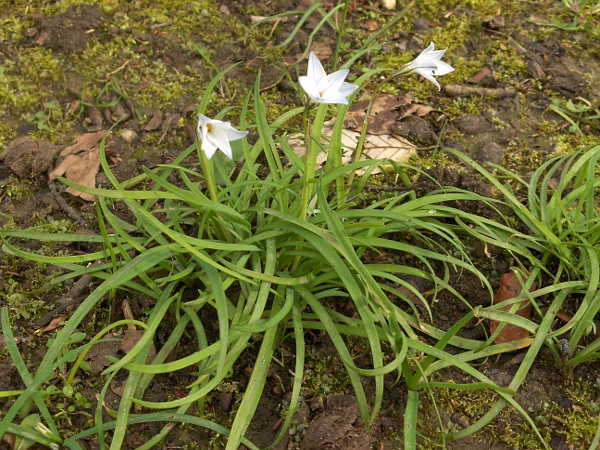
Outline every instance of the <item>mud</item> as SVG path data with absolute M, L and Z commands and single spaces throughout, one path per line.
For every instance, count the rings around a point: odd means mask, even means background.
M 197 93 L 183 92 L 166 105 L 145 104 L 137 98 L 150 86 L 167 86 L 170 81 L 136 73 L 135 66 L 163 62 L 170 78 L 181 73 L 191 77 L 209 67 L 204 58 L 184 43 L 191 40 L 198 45 L 210 45 L 211 59 L 220 70 L 238 63 L 226 76 L 233 84 L 221 85 L 219 95 L 236 101 L 251 89 L 260 71 L 260 89 L 269 95 L 272 109 L 295 107 L 296 88 L 289 80 L 306 69 L 302 54 L 318 22 L 312 16 L 275 59 L 267 50 L 287 40 L 300 16 L 289 16 L 260 29 L 264 35 L 247 41 L 242 34 L 252 25 L 251 15 L 268 16 L 310 6 L 310 1 L 253 2 L 225 0 L 208 6 L 211 14 L 226 18 L 212 29 L 193 29 L 185 33 L 166 19 L 149 23 L 144 32 L 133 26 L 118 26 L 118 17 L 145 21 L 141 0 L 108 15 L 99 5 L 75 5 L 46 15 L 40 1 L 31 13 L 8 7 L 0 16 L 7 23 L 16 16 L 30 24 L 22 36 L 0 40 L 0 62 L 18 64 L 20 52 L 42 47 L 71 65 L 63 78 L 47 83 L 36 108 L 22 109 L 15 102 L 1 108 L 6 127 L 0 165 L 0 226 L 27 228 L 45 219 L 75 219 L 50 191 L 47 173 L 55 164 L 58 153 L 83 133 L 114 128 L 107 149 L 115 175 L 122 181 L 140 172 L 140 167 L 171 162 L 192 140 Z M 550 109 L 553 99 L 571 100 L 586 99 L 598 108 L 600 87 L 600 65 L 598 45 L 587 34 L 544 30 L 527 19 L 538 12 L 537 3 L 510 13 L 479 17 L 476 9 L 443 8 L 477 22 L 476 29 L 450 57 L 468 59 L 491 41 L 525 65 L 511 80 L 502 75 L 510 63 L 490 55 L 481 68 L 449 83 L 440 93 L 433 89 L 418 100 L 434 110 L 422 117 L 413 115 L 401 119 L 402 109 L 388 112 L 394 132 L 419 146 L 419 157 L 426 161 L 436 143 L 462 150 L 481 163 L 491 162 L 525 174 L 555 153 L 570 151 L 585 140 L 568 129 L 570 124 Z M 281 442 L 277 449 L 402 449 L 402 416 L 407 397 L 403 383 L 389 377 L 382 415 L 371 429 L 364 428 L 349 388 L 336 396 L 321 392 L 303 400 L 297 419 L 303 426 Z M 516 399 L 527 411 L 542 412 L 548 403 L 576 414 L 578 401 L 565 386 L 576 381 L 595 383 L 600 369 L 600 362 L 583 365 L 566 374 L 547 351 L 543 351 Z M 287 368 L 274 369 L 247 436 L 261 448 L 267 448 L 281 431 L 276 426 L 291 383 Z M 417 5 L 406 28 L 387 35 L 382 47 L 388 52 L 421 51 L 434 28 L 446 26 L 449 16 L 421 13 Z M 439 400 L 440 426 L 425 398 L 419 422 L 431 425 L 422 448 L 439 448 L 433 437 L 450 424 L 463 429 L 487 412 Z M 439 165 L 427 171 L 437 182 L 419 179 L 413 188 L 419 196 L 443 185 L 469 189 L 487 196 L 495 195 L 491 187 L 460 167 Z M 36 288 L 31 279 L 50 275 L 52 268 L 38 269 L 33 264 L 10 257 L 0 251 L 0 306 L 12 306 L 7 299 L 14 281 L 28 291 Z M 216 421 L 226 423 L 248 381 L 254 355 L 250 349 L 240 360 L 228 390 L 208 400 Z M 493 440 L 485 432 L 445 446 L 451 449 L 513 449 L 500 441 L 503 433 L 517 435 L 524 419 L 513 411 L 493 426 Z M 85 57 L 92 47 L 117 42 L 133 43 L 113 57 L 117 63 L 94 81 L 78 72 L 75 61 Z M 45 337 L 34 334 L 36 317 L 19 317 L 14 321 L 14 330 L 31 367 L 44 355 Z M 31 118 L 51 96 L 65 112 L 59 120 L 72 123 L 69 131 L 40 137 Z M 353 33 L 360 34 L 379 24 L 393 12 L 383 10 L 378 2 L 358 2 L 358 10 L 348 16 Z M 174 429 L 162 448 L 182 447 L 192 442 L 202 448 L 222 448 L 225 441 L 204 430 Z M 443 292 L 432 310 L 438 327 L 448 329 L 470 309 Z M 482 371 L 498 384 L 506 387 L 518 368 L 519 353 L 484 362 Z M 471 250 L 495 289 L 500 286 L 500 276 L 510 268 L 511 259 L 497 251 L 491 263 L 477 243 Z M 186 372 L 159 379 L 149 394 L 150 401 L 165 401 L 194 380 Z M 491 304 L 489 294 L 473 276 L 454 274 L 457 290 L 474 306 Z M 59 186 L 60 194 L 86 224 L 80 231 L 96 231 L 94 205 L 71 197 Z M 113 73 L 122 76 L 119 87 L 130 93 L 121 97 L 110 93 L 87 97 L 85 85 L 108 83 Z M 10 360 L 0 358 L 0 390 L 25 388 Z M 336 34 L 327 25 L 316 36 L 312 46 L 329 59 Z M 127 436 L 127 448 L 135 448 L 156 432 L 155 425 L 139 425 Z M 582 113 L 574 117 L 588 140 L 598 140 L 599 124 Z M 307 337 L 307 344 L 323 359 L 334 353 L 331 343 L 321 336 Z M 89 357 L 96 375 L 104 367 L 104 354 L 122 355 L 116 346 L 104 349 L 97 347 Z M 564 430 L 555 427 L 548 430 L 551 449 L 568 448 Z M 462 331 L 466 337 L 484 339 L 486 323 L 474 324 Z M 122 318 L 118 298 L 97 313 Z M 40 316 L 53 307 L 60 294 L 55 292 L 42 299 Z M 443 376 L 456 382 L 473 382 L 470 378 L 447 369 Z M 142 299 L 132 299 L 134 311 L 153 306 Z M 90 251 L 70 245 L 54 246 L 52 251 Z M 178 356 L 191 352 L 192 342 L 179 343 Z M 118 387 L 107 398 L 109 408 L 118 404 Z M 86 379 L 87 397 L 93 400 L 95 381 Z M 328 373 L 339 377 L 341 362 L 335 361 Z M 207 40 L 210 33 L 226 36 L 220 44 Z M 85 425 L 84 417 L 73 418 L 72 429 Z M 96 184 L 107 187 L 108 179 L 100 172 Z M 243 25 L 243 30 L 227 26 L 234 18 Z M 351 33 L 344 40 L 351 47 L 358 38 Z M 367 54 L 362 61 L 369 68 L 375 55 Z M 475 205 L 473 214 L 493 214 Z M 97 449 L 97 442 L 89 440 L 86 446 Z M 21 243 L 35 249 L 41 244 Z M 588 435 L 577 442 L 590 442 Z

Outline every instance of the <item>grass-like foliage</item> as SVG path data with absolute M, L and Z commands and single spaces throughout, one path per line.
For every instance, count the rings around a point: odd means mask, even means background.
M 598 204 L 600 185 L 600 145 L 591 145 L 571 154 L 553 158 L 545 163 L 527 180 L 498 166 L 493 166 L 508 182 L 503 184 L 497 175 L 493 175 L 458 152 L 451 151 L 479 171 L 500 193 L 509 216 L 503 225 L 488 220 L 473 218 L 476 228 L 465 226 L 465 230 L 483 241 L 503 247 L 526 266 L 535 268 L 531 275 L 548 277 L 557 303 L 545 314 L 556 314 L 565 301 L 578 305 L 576 313 L 567 324 L 547 336 L 548 343 L 558 359 L 564 359 L 567 367 L 598 358 L 600 354 L 600 339 L 589 344 L 584 337 L 596 333 L 594 319 L 600 309 L 600 212 Z M 568 339 L 573 354 L 563 356 L 554 344 L 558 338 Z M 519 224 L 514 224 L 515 215 Z
M 391 164 L 407 190 L 376 202 L 366 202 L 362 190 L 371 173 L 385 162 L 367 161 L 341 165 L 342 120 L 338 120 L 329 143 L 319 138 L 328 105 L 306 106 L 290 110 L 272 123 L 267 120 L 258 82 L 239 108 L 240 129 L 252 131 L 254 138 L 233 143 L 235 164 L 221 155 L 209 160 L 196 143 L 183 151 L 172 163 L 148 170 L 125 182 L 113 176 L 102 147 L 101 166 L 113 186 L 109 189 L 77 189 L 96 195 L 100 235 L 55 234 L 2 230 L 5 251 L 38 262 L 48 263 L 66 270 L 57 283 L 89 274 L 101 281 L 57 333 L 40 365 L 31 373 L 24 362 L 12 333 L 8 309 L 2 309 L 2 328 L 8 349 L 27 389 L 3 394 L 16 397 L 0 424 L 0 435 L 10 431 L 26 442 L 80 449 L 79 438 L 96 435 L 101 448 L 120 449 L 130 426 L 153 421 L 163 428 L 139 448 L 150 448 L 163 440 L 175 422 L 206 428 L 227 436 L 227 449 L 258 448 L 244 437 L 264 389 L 269 369 L 279 345 L 286 339 L 295 344 L 291 397 L 278 440 L 283 438 L 299 405 L 305 368 L 305 331 L 318 329 L 328 336 L 345 367 L 366 425 L 374 423 L 384 398 L 384 377 L 390 373 L 405 380 L 408 392 L 405 420 L 405 449 L 417 446 L 417 415 L 420 391 L 441 387 L 456 389 L 493 389 L 501 399 L 476 424 L 443 439 L 464 437 L 486 426 L 509 402 L 535 427 L 528 415 L 513 398 L 542 346 L 546 344 L 567 367 L 599 357 L 600 340 L 589 343 L 586 339 L 600 306 L 599 281 L 598 161 L 600 145 L 543 164 L 528 181 L 497 166 L 506 183 L 458 152 L 445 150 L 478 171 L 500 193 L 498 200 L 447 187 L 418 197 L 411 189 L 405 165 Z M 450 282 L 462 271 L 472 272 L 493 293 L 487 278 L 470 262 L 465 235 L 505 249 L 532 273 L 527 282 L 551 280 L 535 292 L 521 294 L 533 301 L 540 320 L 531 321 L 500 309 L 504 304 L 472 310 L 448 330 L 439 329 L 422 310 L 432 308 L 437 294 L 443 289 L 466 303 Z M 64 392 L 72 392 L 87 352 L 116 328 L 135 327 L 143 333 L 131 351 L 105 369 L 92 426 L 66 439 L 41 394 L 42 387 L 60 371 Z M 84 320 L 103 300 L 121 292 L 129 296 L 144 295 L 155 302 L 146 322 L 130 319 L 110 324 L 85 344 L 72 338 Z M 253 352 L 256 362 L 230 428 L 204 418 L 205 399 L 230 377 L 243 352 Z M 475 317 L 494 319 L 520 326 L 530 331 L 532 338 L 501 344 L 462 338 L 457 333 Z M 527 347 L 528 353 L 510 386 L 501 389 L 472 364 L 492 355 Z M 82 255 L 51 257 L 23 250 L 9 241 L 9 237 L 102 244 L 102 250 Z M 179 371 L 193 372 L 195 379 L 180 398 L 156 402 L 145 399 L 156 375 Z M 294 117 L 303 118 L 307 157 L 297 157 L 281 132 Z M 484 202 L 506 219 L 502 223 L 462 211 L 452 202 Z M 432 374 L 451 365 L 473 377 L 471 385 L 430 381 Z M 103 404 L 111 382 L 122 371 L 128 375 L 117 411 Z M 581 303 L 571 321 L 554 331 L 550 328 L 562 305 L 577 297 Z M 347 342 L 363 339 L 369 361 L 356 362 Z M 182 339 L 195 344 L 196 350 L 175 360 L 167 359 Z M 374 70 L 361 76 L 349 101 L 360 95 L 367 83 L 382 71 Z M 208 86 L 197 111 L 204 114 L 211 94 L 224 72 Z M 568 338 L 574 353 L 565 358 L 558 350 L 558 340 Z M 421 278 L 431 289 L 422 294 L 408 279 Z M 325 168 L 315 168 L 316 153 L 329 152 Z M 394 253 L 396 263 L 377 262 L 375 254 Z M 166 337 L 161 326 L 166 317 L 176 318 Z M 129 220 L 114 214 L 116 204 L 128 210 Z M 535 303 L 544 297 L 553 299 L 545 312 Z M 371 378 L 374 389 L 368 397 L 363 377 Z M 153 358 L 147 358 L 155 342 L 164 342 Z M 346 105 L 335 110 L 339 118 L 345 116 Z M 357 169 L 366 169 L 366 175 L 355 177 Z M 463 350 L 448 352 L 446 346 Z
M 105 370 L 106 382 L 98 402 L 95 427 L 63 441 L 63 445 L 77 448 L 77 438 L 96 432 L 102 443 L 103 431 L 114 428 L 110 448 L 120 448 L 128 426 L 146 420 L 166 421 L 171 415 L 229 434 L 228 448 L 237 448 L 242 439 L 259 401 L 276 346 L 289 333 L 296 346 L 293 393 L 283 430 L 290 424 L 301 392 L 305 355 L 304 334 L 307 329 L 325 330 L 340 355 L 355 391 L 363 418 L 369 425 L 377 415 L 383 399 L 385 375 L 391 372 L 410 374 L 415 352 L 422 351 L 417 332 L 431 328 L 409 311 L 418 311 L 409 298 L 388 285 L 406 286 L 426 306 L 438 289 L 449 289 L 450 270 L 468 270 L 485 279 L 469 262 L 460 239 L 441 220 L 450 212 L 460 216 L 461 210 L 445 209 L 440 215 L 432 206 L 450 200 L 476 200 L 476 194 L 438 192 L 417 199 L 412 192 L 357 209 L 363 180 L 337 190 L 334 183 L 358 168 L 375 169 L 382 162 L 370 161 L 321 170 L 308 182 L 309 206 L 302 196 L 306 191 L 305 162 L 296 156 L 284 139 L 274 134 L 295 114 L 303 114 L 304 108 L 295 109 L 275 123 L 268 124 L 256 82 L 254 93 L 242 107 L 242 129 L 253 128 L 259 136 L 254 145 L 242 144 L 243 165 L 229 169 L 206 160 L 205 170 L 214 171 L 216 202 L 205 195 L 206 176 L 183 163 L 199 149 L 197 144 L 188 148 L 171 164 L 151 170 L 122 184 L 113 175 L 102 151 L 102 167 L 113 185 L 113 189 L 86 189 L 96 195 L 102 236 L 61 235 L 65 241 L 103 242 L 104 250 L 80 256 L 47 257 L 25 252 L 6 242 L 5 250 L 37 261 L 50 263 L 71 271 L 64 279 L 87 273 L 104 280 L 80 306 L 57 335 L 35 375 L 20 366 L 28 386 L 8 412 L 3 423 L 5 432 L 19 412 L 34 400 L 54 436 L 60 434 L 38 394 L 39 387 L 64 363 L 66 342 L 101 299 L 119 290 L 146 295 L 157 301 L 146 323 L 128 322 L 143 328 L 143 336 L 130 352 Z M 202 417 L 203 399 L 231 374 L 236 361 L 249 346 L 255 343 L 261 337 L 252 375 L 230 431 L 185 415 L 190 406 L 197 407 Z M 154 375 L 192 368 L 197 369 L 195 382 L 188 387 L 187 396 L 173 401 L 149 402 L 143 396 Z M 112 378 L 122 369 L 130 374 L 114 423 L 102 422 L 102 401 Z M 167 314 L 175 315 L 179 322 L 154 359 L 147 363 L 147 356 L 160 324 Z M 370 364 L 357 366 L 346 344 L 346 336 L 362 337 L 370 351 Z M 177 361 L 164 362 L 174 346 L 191 331 L 198 351 Z M 391 252 L 402 255 L 411 265 L 366 263 L 360 258 L 366 253 Z M 118 323 L 103 330 L 91 342 L 79 347 L 80 357 L 65 375 L 65 384 L 72 384 L 84 353 Z M 428 300 L 402 276 L 420 277 L 435 286 Z M 112 212 L 115 202 L 122 202 L 136 219 L 127 223 Z M 374 377 L 375 397 L 369 405 L 360 376 Z M 215 337 L 200 317 L 217 317 L 219 332 Z M 166 410 L 170 413 L 130 414 L 134 404 L 153 412 Z M 339 142 L 323 144 L 330 153 L 342 152 Z M 160 441 L 170 429 L 169 425 L 146 446 Z M 386 361 L 384 345 L 394 358 Z M 10 329 L 5 310 L 3 329 Z M 49 235 L 24 235 L 43 240 Z M 332 299 L 344 307 L 331 308 Z M 284 166 L 281 151 L 290 163 Z M 200 108 L 207 103 L 208 91 Z M 102 262 L 88 268 L 89 262 Z M 348 316 L 339 311 L 354 311 Z

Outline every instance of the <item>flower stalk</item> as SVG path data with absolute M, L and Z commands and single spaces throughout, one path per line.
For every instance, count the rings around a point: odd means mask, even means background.
M 315 181 L 316 165 L 317 158 L 321 148 L 321 137 L 327 108 L 327 104 L 320 104 L 316 111 L 315 118 L 311 127 L 306 117 L 305 124 L 306 136 L 308 137 L 310 131 L 310 139 L 306 144 L 306 150 L 304 176 L 302 194 L 302 200 L 299 218 L 304 219 L 308 219 L 308 205 L 310 200 L 314 194 L 312 187 Z

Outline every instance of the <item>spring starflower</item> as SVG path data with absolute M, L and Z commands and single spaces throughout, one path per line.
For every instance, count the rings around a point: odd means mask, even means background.
M 441 59 L 447 49 L 435 51 L 434 43 L 431 43 L 428 48 L 427 48 L 411 62 L 402 67 L 400 71 L 401 74 L 416 72 L 437 86 L 440 91 L 441 88 L 435 77 L 447 74 L 455 70 L 455 69 L 445 62 L 441 61 Z
M 197 136 L 202 142 L 201 149 L 210 160 L 218 148 L 222 152 L 231 159 L 233 159 L 232 149 L 230 143 L 232 141 L 242 139 L 247 135 L 247 131 L 242 132 L 231 126 L 230 122 L 225 122 L 218 120 L 212 119 L 200 114 L 197 129 Z
M 347 97 L 353 93 L 359 87 L 344 81 L 350 71 L 346 69 L 327 75 L 322 65 L 319 60 L 313 52 L 311 51 L 308 64 L 307 76 L 303 76 L 299 77 L 299 81 L 302 87 L 312 101 L 316 103 L 329 104 L 348 104 Z

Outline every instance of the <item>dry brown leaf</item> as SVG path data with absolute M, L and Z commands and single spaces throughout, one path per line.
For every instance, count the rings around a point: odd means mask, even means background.
M 155 109 L 151 120 L 147 123 L 143 129 L 146 131 L 153 131 L 158 129 L 161 125 L 163 117 L 162 113 L 160 109 Z
M 138 331 L 134 328 L 128 328 L 125 333 L 123 340 L 119 347 L 121 351 L 122 351 L 126 354 L 130 352 L 141 339 L 143 335 Z
M 409 93 L 405 96 L 396 96 L 388 94 L 382 94 L 376 98 L 371 111 L 371 115 L 368 122 L 368 132 L 371 134 L 391 134 L 391 130 L 398 117 L 397 109 L 403 106 L 410 104 L 414 99 L 413 95 Z M 364 99 L 352 105 L 349 109 L 344 122 L 344 127 L 350 130 L 359 131 L 362 127 L 368 107 L 371 99 Z
M 66 156 L 72 154 L 76 154 L 82 151 L 89 151 L 106 135 L 107 131 L 100 131 L 93 133 L 86 133 L 81 135 L 77 137 L 74 143 L 64 149 L 60 154 L 60 156 Z
M 481 83 L 483 79 L 487 77 L 492 75 L 492 71 L 490 67 L 488 66 L 484 66 L 479 73 L 478 73 L 466 81 L 471 84 L 477 84 Z
M 50 179 L 55 180 L 57 176 L 64 176 L 69 180 L 84 186 L 94 188 L 96 176 L 100 166 L 99 149 L 93 151 L 86 152 L 81 155 L 68 155 L 63 162 L 50 173 Z M 94 201 L 95 197 L 94 195 L 82 192 L 72 187 L 67 187 L 66 192 L 79 197 L 87 201 Z
M 111 391 L 116 395 L 120 397 L 123 395 L 125 388 L 128 377 L 122 380 L 115 378 L 111 381 L 110 385 Z
M 94 345 L 86 355 L 85 359 L 90 365 L 91 373 L 96 375 L 101 373 L 104 369 L 112 364 L 108 359 L 107 356 L 111 356 L 115 358 L 119 358 L 119 342 L 113 339 L 120 339 L 121 337 L 110 333 L 105 336 L 106 341 L 102 341 Z
M 333 54 L 333 42 L 330 38 L 325 38 L 313 43 L 311 46 L 311 51 L 313 51 L 320 61 L 324 62 L 328 60 Z
M 416 152 L 416 147 L 411 143 L 401 137 L 383 134 L 381 135 L 367 134 L 362 155 L 360 161 L 371 159 L 384 161 L 391 160 L 400 163 L 406 163 Z M 354 152 L 357 147 L 360 136 L 359 132 L 346 129 L 342 130 L 342 163 L 346 165 L 354 162 Z M 293 150 L 299 157 L 303 157 L 305 153 L 304 139 L 299 135 L 293 137 L 289 140 L 289 144 Z M 335 118 L 325 124 L 323 135 L 324 140 L 329 141 L 332 135 Z M 324 165 L 327 159 L 327 154 L 324 152 L 320 152 L 317 158 L 317 164 L 320 166 Z M 359 175 L 365 173 L 364 169 L 357 171 Z M 378 169 L 371 173 L 379 173 L 382 171 Z
M 61 327 L 65 320 L 65 316 L 59 316 L 53 319 L 52 319 L 50 323 L 44 328 L 42 332 L 48 332 L 53 331 Z
M 523 287 L 514 271 L 510 271 L 501 277 L 500 285 L 495 295 L 494 303 L 497 304 L 509 299 L 517 297 L 522 292 Z M 497 345 L 506 342 L 510 342 L 528 337 L 531 334 L 526 330 L 511 324 L 507 324 L 495 339 L 494 341 Z M 528 299 L 521 303 L 521 307 L 517 310 L 515 314 L 530 320 L 532 305 Z M 494 333 L 500 323 L 493 320 L 490 325 L 490 332 Z M 533 292 L 537 287 L 535 281 L 528 291 Z M 501 307 L 501 310 L 506 311 L 510 310 L 512 305 Z M 522 274 L 523 278 L 529 274 Z
M 106 135 L 106 131 L 101 131 L 94 133 L 87 133 L 78 137 L 74 143 L 63 150 L 60 155 L 65 158 L 49 175 L 51 182 L 59 176 L 64 176 L 69 180 L 84 186 L 94 188 L 97 174 L 100 166 L 99 152 L 101 139 Z M 75 196 L 78 196 L 87 201 L 94 201 L 95 197 L 94 195 L 82 192 L 74 188 L 68 187 L 65 192 Z
M 419 117 L 423 117 L 436 109 L 428 105 L 420 104 L 415 103 L 415 104 L 410 105 L 408 109 L 400 116 L 398 120 L 401 120 L 409 116 L 414 115 L 418 115 Z
M 380 27 L 379 26 L 376 20 L 372 19 L 366 19 L 364 23 L 364 27 L 369 31 L 374 31 L 378 29 Z

